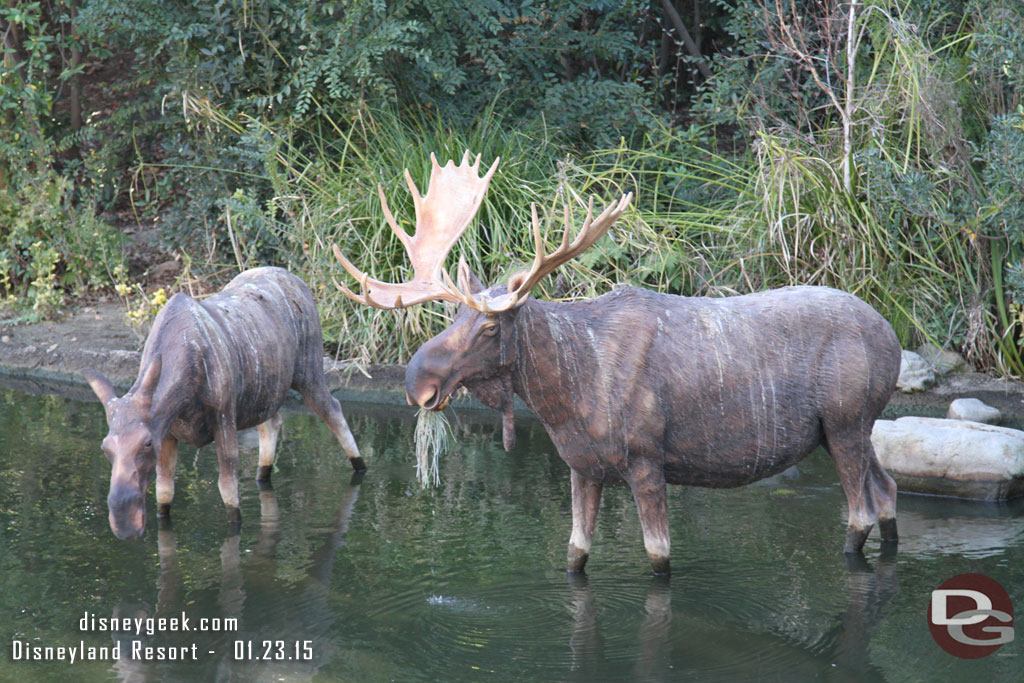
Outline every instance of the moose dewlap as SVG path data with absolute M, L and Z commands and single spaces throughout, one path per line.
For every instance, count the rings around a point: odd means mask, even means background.
M 498 161 L 481 178 L 466 154 L 461 164 L 440 166 L 434 157 L 427 195 L 422 196 L 406 172 L 416 209 L 416 235 L 408 236 L 385 207 L 385 217 L 408 251 L 415 275 L 409 283 L 391 284 L 368 278 L 335 248 L 336 257 L 362 287 L 360 295 L 341 287 L 351 299 L 380 308 L 395 308 L 438 298 L 461 304 L 452 326 L 426 343 L 412 357 L 405 372 L 408 402 L 429 410 L 441 410 L 460 385 L 503 416 L 503 440 L 507 450 L 514 442 L 513 395 L 518 395 L 539 418 L 571 473 L 573 526 L 568 549 L 568 569 L 582 571 L 590 551 L 602 489 L 606 483 L 625 483 L 634 494 L 647 553 L 656 572 L 668 573 L 670 548 L 666 483 L 732 488 L 781 472 L 823 444 L 834 461 L 850 508 L 845 551 L 859 553 L 876 521 L 884 541 L 896 542 L 896 484 L 877 462 L 870 440 L 872 426 L 894 390 L 900 368 L 900 347 L 891 326 L 867 304 L 853 295 L 823 287 L 794 287 L 728 298 L 681 297 L 626 286 L 592 300 L 563 303 L 537 301 L 529 293 L 545 276 L 595 243 L 624 212 L 633 196 L 629 193 L 594 217 L 592 201 L 579 233 L 572 237 L 571 210 L 565 208 L 565 230 L 557 250 L 546 255 L 535 208 L 531 215 L 537 253 L 530 270 L 513 273 L 506 286 L 485 287 L 461 260 L 455 285 L 443 267 L 445 258 L 476 213 Z

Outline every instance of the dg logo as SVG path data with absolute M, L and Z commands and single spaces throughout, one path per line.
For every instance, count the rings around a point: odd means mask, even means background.
M 932 591 L 928 612 L 929 629 L 937 644 L 950 654 L 964 659 L 976 659 L 990 655 L 1014 639 L 1012 602 L 1005 589 L 995 580 L 982 574 L 970 573 L 955 576 L 942 583 L 938 589 Z

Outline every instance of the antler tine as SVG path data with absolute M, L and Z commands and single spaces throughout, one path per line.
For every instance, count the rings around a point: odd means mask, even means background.
M 366 281 L 368 277 L 364 275 L 361 283 L 362 295 L 357 295 L 346 286 L 338 282 L 336 279 L 332 278 L 332 282 L 338 290 L 342 292 L 345 296 L 358 303 L 381 309 L 386 309 L 390 307 L 381 305 L 373 300 L 370 296 L 366 288 Z
M 378 192 L 382 208 L 386 222 L 402 243 L 404 247 L 408 250 L 409 246 L 410 237 L 397 223 L 388 205 L 382 184 L 378 182 Z
M 461 303 L 477 310 L 485 312 L 485 305 L 472 298 L 472 296 L 462 291 L 453 281 L 445 268 L 441 267 L 440 272 L 441 278 L 440 280 L 441 286 L 456 299 L 455 303 Z
M 533 232 L 535 248 L 535 256 L 531 268 L 532 273 L 541 267 L 545 257 L 544 241 L 541 232 L 540 222 L 538 217 L 536 204 L 531 202 L 531 220 Z M 563 239 L 563 245 L 565 240 Z
M 422 209 L 423 199 L 413 178 L 408 168 L 404 169 L 404 176 L 413 200 L 417 228 L 419 226 Z M 431 175 L 434 173 L 433 169 L 438 167 L 434 159 Z M 428 193 L 429 191 L 429 180 L 428 182 Z
M 548 274 L 564 263 L 570 260 L 590 247 L 610 228 L 629 204 L 633 196 L 631 191 L 625 195 L 617 202 L 605 208 L 597 218 L 593 218 L 593 198 L 589 199 L 587 216 L 580 231 L 570 243 L 571 226 L 569 206 L 565 205 L 563 211 L 565 225 L 560 246 L 551 255 L 545 255 L 535 204 L 531 206 L 531 216 L 536 252 L 533 263 L 529 271 L 522 271 L 510 278 L 509 293 L 490 301 L 489 308 L 492 313 L 510 309 L 520 304 L 534 287 Z
M 337 244 L 333 244 L 332 249 L 335 257 L 352 277 L 357 280 L 362 280 L 365 274 L 361 271 L 344 256 Z

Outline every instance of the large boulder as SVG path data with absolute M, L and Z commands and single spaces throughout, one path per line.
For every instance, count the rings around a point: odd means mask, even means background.
M 961 398 L 953 400 L 948 409 L 947 418 L 957 420 L 965 420 L 989 424 L 998 424 L 1002 418 L 1001 413 L 998 409 L 988 405 L 976 398 Z
M 976 422 L 936 418 L 904 417 L 894 421 L 876 420 L 872 435 L 872 444 L 881 464 L 892 474 L 901 491 L 986 500 L 1004 500 L 1024 495 L 1024 432 Z
M 934 383 L 936 378 L 932 366 L 919 355 L 913 351 L 903 350 L 902 353 L 900 374 L 897 383 L 897 388 L 904 393 L 909 393 L 922 391 Z

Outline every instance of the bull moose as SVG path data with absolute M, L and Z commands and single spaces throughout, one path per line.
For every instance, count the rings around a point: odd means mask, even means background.
M 231 522 L 240 522 L 238 483 L 238 430 L 258 426 L 259 438 L 258 480 L 270 480 L 282 418 L 278 412 L 290 388 L 296 390 L 315 414 L 325 421 L 343 448 L 356 471 L 366 468 L 338 402 L 329 392 L 323 370 L 323 345 L 317 308 L 309 289 L 298 277 L 281 268 L 265 267 L 241 272 L 218 294 L 200 302 L 183 293 L 175 294 L 158 314 L 144 347 L 138 378 L 127 393 L 118 399 L 110 382 L 98 372 L 86 369 L 82 373 L 105 408 L 109 431 L 101 446 L 113 466 L 108 501 L 110 527 L 119 538 L 141 537 L 146 527 L 145 495 L 155 475 L 158 516 L 168 516 L 174 493 L 174 475 L 179 442 L 200 447 L 215 441 L 219 463 L 219 489 Z
M 565 231 L 559 248 L 546 256 L 535 206 L 531 212 L 536 253 L 531 269 L 513 273 L 506 284 L 485 288 L 461 259 L 455 284 L 442 263 L 476 213 L 499 160 L 480 178 L 478 156 L 471 166 L 467 152 L 460 164 L 440 167 L 433 156 L 428 191 L 423 198 L 406 170 L 416 212 L 416 232 L 411 237 L 398 226 L 379 187 L 385 218 L 408 252 L 414 271 L 411 282 L 387 284 L 362 273 L 334 246 L 335 257 L 362 286 L 360 295 L 339 284 L 347 297 L 386 310 L 438 298 L 460 305 L 452 326 L 420 347 L 406 368 L 408 402 L 426 409 L 442 410 L 460 385 L 503 416 L 503 443 L 508 450 L 514 442 L 513 397 L 516 393 L 539 418 L 571 472 L 573 526 L 568 548 L 568 570 L 582 571 L 588 557 L 603 485 L 622 481 L 633 489 L 646 550 L 656 574 L 668 573 L 670 550 L 666 483 L 734 488 L 781 472 L 822 444 L 833 459 L 850 507 L 845 551 L 859 554 L 874 523 L 878 521 L 883 541 L 896 542 L 896 484 L 877 462 L 870 440 L 872 427 L 895 387 L 902 353 L 891 326 L 871 307 L 853 295 L 825 287 L 792 287 L 727 298 L 684 297 L 625 286 L 591 300 L 546 303 L 529 297 L 530 290 L 548 274 L 598 241 L 631 202 L 631 192 L 594 218 L 592 199 L 580 233 L 571 241 L 570 211 L 565 207 Z

